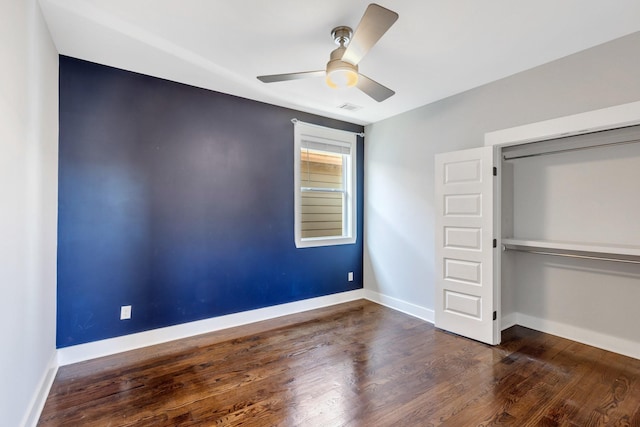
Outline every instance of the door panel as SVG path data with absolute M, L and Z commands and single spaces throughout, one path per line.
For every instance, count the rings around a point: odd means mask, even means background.
M 450 216 L 455 216 L 466 217 L 473 216 L 477 217 L 481 216 L 482 208 L 482 199 L 480 194 L 467 194 L 459 195 L 445 195 L 445 215 Z
M 467 295 L 445 290 L 445 311 L 456 314 L 465 316 L 469 316 L 475 319 L 481 319 L 481 300 L 479 297 L 472 295 Z
M 452 227 L 444 226 L 444 247 L 454 249 L 481 250 L 481 228 L 465 227 Z
M 435 173 L 436 215 L 436 292 L 435 321 L 436 327 L 491 344 L 498 344 L 500 340 L 499 320 L 493 321 L 493 312 L 498 309 L 499 294 L 498 277 L 494 272 L 498 270 L 498 258 L 493 247 L 495 217 L 494 198 L 497 188 L 496 179 L 493 175 L 494 147 L 483 147 L 474 149 L 436 155 Z
M 444 269 L 444 278 L 447 280 L 454 281 L 476 285 L 482 285 L 481 278 L 481 263 L 477 262 L 458 260 L 445 258 L 444 261 L 445 268 Z

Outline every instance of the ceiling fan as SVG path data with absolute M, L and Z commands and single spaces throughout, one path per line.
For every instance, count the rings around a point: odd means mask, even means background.
M 331 33 L 333 39 L 339 47 L 331 52 L 330 59 L 324 70 L 260 76 L 256 77 L 262 82 L 269 83 L 325 76 L 327 85 L 333 88 L 355 86 L 376 101 L 381 102 L 395 94 L 395 92 L 358 72 L 358 64 L 367 53 L 384 34 L 395 22 L 399 18 L 397 13 L 376 4 L 370 4 L 367 8 L 354 33 L 350 27 L 342 26 L 334 28 Z

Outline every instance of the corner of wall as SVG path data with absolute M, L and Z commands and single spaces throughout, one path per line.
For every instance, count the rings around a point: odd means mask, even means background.
M 434 324 L 434 311 L 430 309 L 408 302 L 392 297 L 380 293 L 369 289 L 364 289 L 365 298 L 369 300 L 401 312 L 423 320 Z
M 24 427 L 35 427 L 38 423 L 41 414 L 58 370 L 57 355 L 55 349 L 51 355 L 48 365 L 44 371 L 37 387 L 32 397 L 27 411 L 21 424 Z

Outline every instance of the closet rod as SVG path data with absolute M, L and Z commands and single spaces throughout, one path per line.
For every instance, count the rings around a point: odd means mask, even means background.
M 510 160 L 547 155 L 560 153 L 583 150 L 607 146 L 626 145 L 624 144 L 636 143 L 640 142 L 640 139 L 632 139 L 634 140 L 616 142 L 610 143 L 605 143 L 601 144 L 582 147 L 577 147 L 538 153 L 528 154 L 517 156 L 508 157 L 504 154 L 502 159 L 506 161 Z
M 519 249 L 515 248 L 511 248 L 505 247 L 505 250 L 510 250 L 529 253 L 535 254 L 556 256 L 573 258 L 595 260 L 607 261 L 627 263 L 634 264 L 640 264 L 640 261 L 625 259 L 602 257 L 591 256 L 585 255 L 579 255 L 562 253 L 542 251 Z

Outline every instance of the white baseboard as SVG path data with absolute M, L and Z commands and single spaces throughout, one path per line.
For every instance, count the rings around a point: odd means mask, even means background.
M 206 333 L 266 320 L 359 299 L 366 299 L 431 323 L 434 322 L 434 311 L 396 298 L 387 296 L 371 290 L 359 289 L 356 290 L 269 307 L 232 314 L 128 335 L 57 349 L 57 360 L 59 366 L 67 365 L 122 352 Z
M 434 312 L 432 309 L 428 309 L 396 298 L 384 295 L 372 290 L 366 289 L 364 291 L 365 298 L 369 300 L 396 310 L 431 323 L 434 323 Z
M 640 359 L 640 344 L 637 342 L 587 329 L 582 328 L 567 324 L 539 318 L 520 313 L 515 313 L 516 324 L 550 334 L 617 353 L 634 358 Z
M 363 288 L 358 290 L 350 291 L 314 298 L 222 316 L 187 323 L 99 341 L 62 348 L 57 350 L 58 365 L 62 366 L 153 345 L 206 333 L 266 320 L 359 299 L 365 298 Z
M 501 319 L 501 330 L 503 331 L 509 328 L 518 324 L 517 319 L 517 314 L 519 313 L 508 313 L 510 314 L 503 315 Z
M 504 315 L 501 320 L 501 329 L 504 330 L 516 325 L 519 325 L 550 334 L 634 358 L 640 359 L 640 346 L 638 342 L 562 323 L 539 318 L 516 312 Z M 429 322 L 434 324 L 434 311 L 399 299 L 387 296 L 365 288 L 364 293 L 366 299 Z
M 56 375 L 58 368 L 56 354 L 54 351 L 52 354 L 46 370 L 45 370 L 37 388 L 31 400 L 28 410 L 23 419 L 21 426 L 26 427 L 35 427 L 38 422 Z
M 60 349 L 57 350 L 57 361 L 43 380 L 42 390 L 48 391 L 58 366 L 62 366 L 87 360 L 205 333 L 248 324 L 364 298 L 428 322 L 434 323 L 434 311 L 430 309 L 367 289 L 360 289 L 351 291 L 228 315 L 143 332 Z M 502 330 L 506 329 L 517 324 L 526 327 L 632 357 L 640 359 L 640 346 L 636 342 L 561 323 L 538 318 L 519 313 L 511 313 L 502 317 Z M 33 409 L 39 407 L 35 396 Z M 38 396 L 44 394 L 44 400 L 47 394 L 40 391 Z

